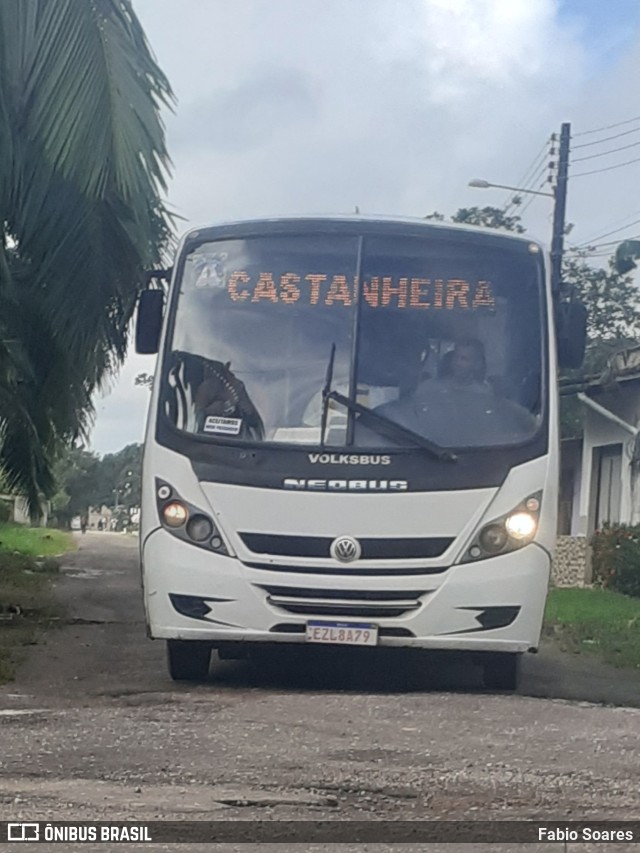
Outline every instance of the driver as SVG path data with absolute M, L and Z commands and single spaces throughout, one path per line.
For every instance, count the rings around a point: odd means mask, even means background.
M 452 349 L 444 355 L 440 366 L 439 376 L 437 381 L 458 388 L 463 388 L 475 390 L 488 390 L 489 386 L 486 382 L 486 360 L 483 343 L 476 338 L 466 338 L 458 341 Z
M 533 427 L 532 416 L 524 407 L 498 396 L 486 379 L 486 360 L 484 346 L 477 338 L 461 338 L 441 360 L 438 378 L 422 381 L 412 395 L 376 408 L 376 412 L 443 446 L 450 447 L 501 443 L 516 440 L 529 434 Z M 366 443 L 376 443 L 363 424 L 362 440 Z

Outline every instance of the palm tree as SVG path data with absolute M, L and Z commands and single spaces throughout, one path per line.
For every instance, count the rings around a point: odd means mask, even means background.
M 2 0 L 0 7 L 0 298 L 5 310 L 0 313 L 0 468 L 8 484 L 26 494 L 33 509 L 53 488 L 52 463 L 57 447 L 84 433 L 92 418 L 91 395 L 124 359 L 131 316 L 147 269 L 160 263 L 171 234 L 171 219 L 161 197 L 169 164 L 160 110 L 174 101 L 170 85 L 156 63 L 129 0 Z

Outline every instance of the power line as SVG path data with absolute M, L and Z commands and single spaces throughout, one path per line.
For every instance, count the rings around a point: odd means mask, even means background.
M 640 127 L 632 129 L 620 133 L 587 143 L 583 143 L 579 145 L 572 146 L 573 150 L 575 150 L 586 147 L 590 147 L 596 145 L 622 137 L 628 135 L 639 132 L 640 131 Z
M 590 175 L 596 174 L 602 172 L 608 171 L 626 166 L 635 163 L 640 162 L 640 158 L 636 158 L 634 159 L 610 166 L 599 169 L 575 174 L 570 176 L 573 178 Z
M 618 246 L 622 241 L 620 237 L 619 239 L 590 245 L 589 249 L 590 248 L 594 251 L 599 251 L 609 246 Z M 640 235 L 625 237 L 624 241 L 640 239 Z
M 530 197 L 519 212 L 519 214 L 522 218 L 522 216 L 531 205 L 539 196 L 531 195 Z M 540 190 L 547 182 L 546 177 L 539 185 L 536 189 L 536 191 Z
M 540 168 L 542 161 L 542 170 L 546 167 L 544 163 L 547 156 L 547 150 L 550 140 L 547 138 L 536 156 L 521 178 L 516 182 L 516 186 L 531 189 L 530 185 L 536 181 L 541 173 Z M 518 206 L 513 203 L 514 194 L 512 192 L 503 206 L 503 212 L 506 214 L 509 208 Z M 539 171 L 536 173 L 536 168 Z
M 571 161 L 575 163 L 596 158 L 599 157 L 606 156 L 610 154 L 636 147 L 640 144 L 640 142 L 636 142 L 628 145 L 623 146 L 583 157 L 577 158 Z
M 635 225 L 640 224 L 640 218 L 634 221 L 615 229 L 599 235 L 591 239 L 580 245 L 585 246 L 591 245 L 596 243 L 596 241 L 608 236 L 618 233 L 627 229 Z
M 546 162 L 531 179 L 527 187 L 522 187 L 522 192 L 520 193 L 516 192 L 512 194 L 514 198 L 519 198 L 522 194 L 526 194 L 530 191 L 534 189 L 534 185 L 545 172 L 547 168 Z M 503 212 L 507 215 L 514 212 L 519 206 L 519 204 L 514 203 L 513 200 L 503 208 Z M 547 182 L 545 177 L 542 182 L 536 187 L 534 191 L 538 191 Z M 518 209 L 520 214 L 526 207 Z M 528 199 L 529 202 L 532 199 Z
M 622 225 L 635 216 L 640 215 L 640 210 L 636 210 L 611 222 L 610 225 L 616 227 L 619 225 L 624 226 Z M 582 242 L 580 245 L 586 245 L 595 241 L 596 240 L 615 232 L 607 232 L 607 234 L 603 234 L 595 235 Z M 629 227 L 628 225 L 623 227 Z
M 624 121 L 609 125 L 589 130 L 574 134 L 574 138 L 580 137 L 582 136 L 600 132 L 606 130 L 612 129 L 640 120 L 640 116 L 638 116 Z

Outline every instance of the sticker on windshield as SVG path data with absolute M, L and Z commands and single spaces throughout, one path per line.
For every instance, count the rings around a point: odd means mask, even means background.
M 208 416 L 205 421 L 203 428 L 203 432 L 230 435 L 239 435 L 242 424 L 242 420 L 238 418 L 231 418 L 215 416 Z
M 209 288 L 219 288 L 224 287 L 225 279 L 225 262 L 227 258 L 227 253 L 207 253 L 194 257 L 194 266 L 196 278 L 195 285 L 196 289 Z

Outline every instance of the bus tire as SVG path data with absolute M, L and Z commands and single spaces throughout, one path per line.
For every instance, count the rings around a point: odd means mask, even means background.
M 198 641 L 167 640 L 167 658 L 170 677 L 175 681 L 205 681 L 209 673 L 211 654 L 210 644 Z
M 492 690 L 515 691 L 519 685 L 520 667 L 520 661 L 521 655 L 514 653 L 497 653 L 491 655 L 484 660 L 483 667 L 483 682 L 485 687 Z

